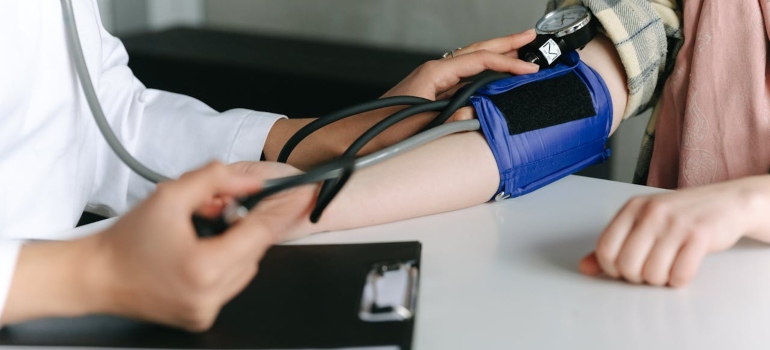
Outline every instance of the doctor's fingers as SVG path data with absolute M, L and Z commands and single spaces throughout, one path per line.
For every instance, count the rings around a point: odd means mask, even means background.
M 526 31 L 502 37 L 474 43 L 463 48 L 454 51 L 455 57 L 475 52 L 484 50 L 499 54 L 506 54 L 514 52 L 520 48 L 533 41 L 537 36 L 533 28 Z
M 218 162 L 213 162 L 200 169 L 182 175 L 179 180 L 159 184 L 156 191 L 159 195 L 167 197 L 177 203 L 181 209 L 191 213 L 205 205 L 211 205 L 214 198 L 219 197 L 241 196 L 258 191 L 264 184 L 263 180 L 240 172 L 235 169 L 226 166 Z
M 220 269 L 235 269 L 239 266 L 244 266 L 250 264 L 257 264 L 269 247 L 276 243 L 276 234 L 270 231 L 269 226 L 265 223 L 253 220 L 247 220 L 247 217 L 232 225 L 228 230 L 217 236 L 204 239 L 201 242 L 200 249 L 212 265 L 216 266 Z
M 524 61 L 517 58 L 487 50 L 479 50 L 474 52 L 457 57 L 455 59 L 442 62 L 452 66 L 452 70 L 457 73 L 460 77 L 470 77 L 487 70 L 518 75 L 536 73 L 540 67 L 536 64 Z
M 462 82 L 455 85 L 448 90 L 446 91 L 441 92 L 436 95 L 436 100 L 444 100 L 449 99 L 454 96 L 457 92 L 468 84 L 469 83 L 464 83 Z
M 420 73 L 431 79 L 434 93 L 447 91 L 455 87 L 464 78 L 472 77 L 487 70 L 517 75 L 534 73 L 539 70 L 539 66 L 535 64 L 523 61 L 509 56 L 498 54 L 486 50 L 483 50 L 463 55 L 450 60 L 439 60 L 426 62 L 420 69 Z
M 259 181 L 264 181 L 272 179 L 294 176 L 303 173 L 299 169 L 284 163 L 270 162 L 243 161 L 226 165 L 236 173 L 252 177 Z M 229 203 L 235 199 L 235 196 L 229 195 L 219 195 L 211 199 L 198 208 L 197 213 L 203 217 L 214 218 L 221 213 L 222 209 Z
M 178 299 L 178 304 L 175 314 L 177 319 L 170 323 L 180 326 L 192 332 L 200 332 L 210 329 L 216 320 L 223 306 L 241 292 L 255 276 L 257 272 L 257 264 L 253 263 L 248 266 L 238 266 L 234 268 L 220 269 L 213 269 L 208 266 L 200 267 L 204 272 L 197 272 L 187 278 L 189 288 Z
M 309 215 L 312 210 L 318 186 L 314 184 L 293 188 L 277 194 L 262 201 L 243 218 L 233 225 L 221 235 L 207 239 L 202 242 L 204 247 L 212 254 L 229 263 L 237 263 L 245 259 L 257 262 L 268 248 L 275 243 L 306 234 L 312 225 L 309 219 Z
M 192 303 L 209 305 L 230 298 L 244 286 L 244 281 L 248 280 L 256 274 L 258 264 L 267 250 L 274 242 L 274 237 L 266 228 L 253 225 L 248 225 L 242 221 L 233 225 L 230 229 L 218 236 L 201 239 L 193 252 L 186 257 L 183 262 L 181 276 L 191 289 L 201 299 Z
M 224 304 L 239 294 L 258 273 L 258 266 L 259 262 L 249 261 L 245 261 L 233 266 L 222 273 L 221 277 L 216 286 L 217 289 L 215 298 Z
M 476 118 L 477 116 L 474 108 L 470 106 L 466 106 L 459 109 L 455 112 L 449 120 L 448 122 L 462 121 L 466 120 L 470 120 Z

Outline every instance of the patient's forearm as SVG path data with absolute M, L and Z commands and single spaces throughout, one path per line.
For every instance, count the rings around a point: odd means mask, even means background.
M 445 137 L 405 154 L 369 168 L 357 172 L 332 203 L 317 226 L 308 229 L 315 231 L 337 230 L 378 224 L 464 208 L 488 201 L 495 193 L 498 187 L 499 177 L 495 160 L 483 136 L 477 132 L 469 132 Z
M 600 34 L 589 43 L 584 49 L 579 52 L 582 61 L 595 70 L 601 75 L 611 94 L 613 105 L 613 123 L 610 135 L 615 131 L 622 121 L 623 116 L 628 99 L 628 92 L 626 75 L 618 54 L 614 46 L 610 40 L 604 36 Z

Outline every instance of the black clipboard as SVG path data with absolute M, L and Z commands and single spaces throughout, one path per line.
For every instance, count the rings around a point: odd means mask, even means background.
M 19 346 L 44 346 L 177 349 L 326 349 L 354 347 L 358 348 L 392 346 L 407 350 L 411 349 L 415 321 L 416 297 L 421 247 L 420 242 L 394 242 L 361 244 L 276 246 L 269 250 L 260 264 L 258 276 L 243 292 L 224 307 L 212 329 L 206 333 L 194 334 L 162 326 L 110 316 L 93 316 L 70 319 L 45 319 L 6 327 L 0 331 L 0 345 Z M 402 305 L 378 305 L 369 300 L 374 287 L 376 296 L 377 280 L 388 272 L 405 273 L 410 277 L 406 284 L 409 289 Z M 366 320 L 366 314 L 375 315 L 379 320 Z M 368 298 L 364 291 L 369 286 Z

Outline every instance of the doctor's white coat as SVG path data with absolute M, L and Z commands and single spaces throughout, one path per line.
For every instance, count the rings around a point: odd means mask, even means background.
M 28 239 L 65 239 L 59 232 L 74 227 L 84 209 L 111 215 L 122 213 L 153 190 L 152 185 L 130 171 L 111 151 L 96 127 L 83 95 L 69 55 L 59 0 L 0 0 L 0 200 L 0 316 L 3 310 L 21 242 Z M 120 41 L 103 29 L 95 0 L 74 0 L 76 18 L 89 71 L 106 115 L 114 131 L 129 152 L 152 169 L 167 176 L 175 176 L 216 159 L 226 162 L 259 159 L 267 134 L 275 121 L 282 116 L 246 110 L 233 110 L 221 113 L 190 97 L 146 88 L 133 75 L 127 65 L 128 57 Z

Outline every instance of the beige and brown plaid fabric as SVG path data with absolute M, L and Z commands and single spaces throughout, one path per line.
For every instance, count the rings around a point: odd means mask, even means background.
M 617 49 L 628 78 L 629 99 L 623 119 L 638 115 L 657 103 L 665 81 L 673 69 L 675 58 L 683 42 L 681 26 L 681 16 L 682 0 L 550 0 L 547 5 L 547 12 L 559 7 L 577 4 L 582 4 L 589 8 L 602 25 L 601 31 L 613 42 Z M 652 154 L 657 113 L 654 111 L 644 137 L 634 179 L 634 183 L 645 184 Z

